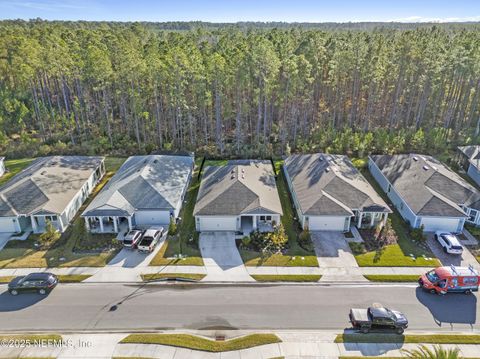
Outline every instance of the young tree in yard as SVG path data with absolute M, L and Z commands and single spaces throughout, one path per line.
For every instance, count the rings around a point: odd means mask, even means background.
M 266 247 L 266 248 L 270 250 L 270 251 L 277 252 L 283 249 L 287 243 L 288 242 L 288 238 L 286 234 L 282 223 L 280 223 L 275 229 L 275 230 L 267 235 L 268 243 Z
M 394 229 L 393 230 L 392 222 L 390 218 L 388 218 L 384 226 L 381 222 L 378 224 L 375 230 L 375 237 L 378 242 L 383 246 L 394 244 L 396 243 L 398 238 Z
M 54 226 L 50 220 L 47 220 L 46 223 L 45 232 L 40 235 L 40 240 L 42 244 L 42 246 L 46 246 L 54 242 L 59 239 L 61 235 L 60 233 Z
M 424 345 L 421 345 L 418 349 L 410 350 L 402 350 L 403 353 L 405 353 L 407 358 L 416 359 L 461 359 L 460 353 L 458 348 L 444 349 L 440 346 L 435 346 L 431 349 Z
M 176 234 L 177 230 L 177 227 L 175 219 L 173 216 L 170 216 L 170 221 L 169 225 L 168 234 L 172 236 Z

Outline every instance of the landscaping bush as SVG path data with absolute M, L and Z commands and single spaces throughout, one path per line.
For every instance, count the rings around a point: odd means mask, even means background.
M 247 244 L 242 238 L 242 244 L 247 248 L 258 252 L 267 253 L 277 253 L 284 249 L 288 241 L 288 238 L 285 232 L 283 225 L 280 223 L 273 232 L 261 232 L 257 230 L 251 232 L 249 241 Z
M 57 241 L 60 238 L 61 234 L 49 220 L 47 220 L 46 223 L 46 228 L 45 232 L 40 235 L 39 238 L 42 247 L 48 247 L 53 243 Z
M 308 251 L 313 250 L 313 245 L 311 237 L 311 234 L 308 228 L 306 228 L 299 234 L 298 238 L 298 242 L 300 246 L 304 249 Z
M 351 249 L 353 254 L 356 255 L 362 254 L 367 252 L 366 248 L 364 243 L 353 242 L 349 242 L 349 245 Z
M 177 227 L 175 219 L 173 216 L 171 216 L 169 225 L 168 234 L 172 236 L 176 234 L 177 230 Z
M 418 228 L 412 228 L 410 231 L 410 235 L 412 238 L 413 239 L 417 241 L 422 242 L 426 240 L 426 237 L 424 233 L 424 226 L 422 225 Z

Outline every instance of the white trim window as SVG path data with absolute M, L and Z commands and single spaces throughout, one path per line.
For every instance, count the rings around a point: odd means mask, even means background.
M 470 222 L 475 223 L 476 221 L 478 211 L 474 209 L 470 209 L 468 214 L 469 216 L 467 220 Z

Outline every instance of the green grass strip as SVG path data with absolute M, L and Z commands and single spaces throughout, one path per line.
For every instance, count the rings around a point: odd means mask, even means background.
M 371 333 L 369 334 L 339 334 L 335 339 L 335 343 L 401 343 L 434 344 L 480 344 L 480 334 L 452 334 L 420 335 L 406 334 L 408 335 L 385 334 L 377 334 Z
M 122 340 L 120 343 L 139 344 L 157 344 L 185 348 L 195 350 L 210 352 L 222 352 L 240 350 L 267 344 L 280 343 L 281 341 L 279 337 L 274 334 L 253 334 L 224 341 L 216 341 L 197 336 L 186 334 L 131 334 Z
M 420 276 L 421 275 L 364 275 L 364 277 L 370 281 L 375 282 L 417 282 Z
M 318 282 L 322 275 L 251 275 L 256 281 L 265 282 Z
M 141 276 L 143 281 L 149 281 L 167 279 L 173 278 L 180 279 L 185 279 L 199 281 L 205 277 L 206 276 L 205 274 L 189 273 L 157 273 L 153 274 L 142 274 Z

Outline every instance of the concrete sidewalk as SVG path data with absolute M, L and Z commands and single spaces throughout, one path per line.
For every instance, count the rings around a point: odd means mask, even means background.
M 168 266 L 142 266 L 136 267 L 108 266 L 102 267 L 34 268 L 22 268 L 0 269 L 0 277 L 25 275 L 34 272 L 42 272 L 46 271 L 61 275 L 82 274 L 91 275 L 93 276 L 86 281 L 91 282 L 141 282 L 140 274 L 165 273 L 180 273 L 207 274 L 207 269 L 203 266 L 192 266 L 170 265 Z M 356 268 L 334 267 L 325 268 L 313 267 L 274 267 L 266 266 L 252 267 L 246 266 L 246 271 L 250 275 L 327 275 L 331 278 L 337 276 L 348 276 L 352 275 L 352 282 L 356 281 L 355 278 L 359 275 L 420 275 L 431 269 L 430 267 L 364 267 Z M 233 276 L 229 282 L 244 282 L 243 277 Z M 215 277 L 210 278 L 206 277 L 203 281 L 211 281 L 216 282 Z
M 411 350 L 417 348 L 418 344 L 382 343 L 370 343 L 366 344 L 352 343 L 334 343 L 337 332 L 333 331 L 282 331 L 274 333 L 283 341 L 280 343 L 270 344 L 242 350 L 217 353 L 212 353 L 162 345 L 150 344 L 118 344 L 129 333 L 97 334 L 63 334 L 64 345 L 23 348 L 3 348 L 0 352 L 0 358 L 25 357 L 52 357 L 65 359 L 82 358 L 100 359 L 116 357 L 141 357 L 171 359 L 186 358 L 225 359 L 229 358 L 240 359 L 265 359 L 284 356 L 286 358 L 337 358 L 341 356 L 385 356 L 400 357 L 405 356 L 401 349 Z M 459 348 L 461 355 L 466 358 L 478 357 L 480 350 L 480 345 L 469 344 L 455 345 L 444 344 L 443 348 Z M 245 331 L 226 331 L 225 333 L 228 339 L 253 333 Z M 214 337 L 215 332 L 209 331 L 196 332 L 190 331 L 185 333 L 203 336 L 210 338 Z M 168 332 L 172 334 L 181 332 Z

